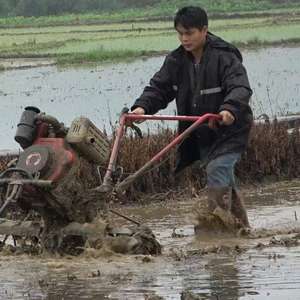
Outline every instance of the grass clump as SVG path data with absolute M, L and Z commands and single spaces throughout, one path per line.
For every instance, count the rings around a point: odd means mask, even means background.
M 260 182 L 269 177 L 279 180 L 291 180 L 300 176 L 300 141 L 299 124 L 290 134 L 288 123 L 280 127 L 275 120 L 275 124 L 255 125 L 252 128 L 250 139 L 247 149 L 243 154 L 236 168 L 236 174 L 242 182 Z
M 252 37 L 253 38 L 247 40 L 247 44 L 252 45 L 258 45 L 262 43 L 262 40 L 259 38 L 261 37 L 256 36 Z
M 275 121 L 274 123 L 254 124 L 252 128 L 248 145 L 235 167 L 235 174 L 238 181 L 241 185 L 252 185 L 263 184 L 270 181 L 274 182 L 299 178 L 300 174 L 300 130 L 299 123 L 291 133 L 288 124 L 280 125 Z M 198 161 L 178 174 L 173 173 L 176 165 L 177 152 L 175 148 L 145 173 L 127 190 L 126 199 L 128 202 L 146 195 L 148 196 L 175 192 L 173 194 L 184 193 L 186 197 L 193 195 L 202 189 L 206 186 L 206 175 L 205 168 L 201 168 Z M 141 139 L 132 132 L 125 135 L 122 140 L 122 145 L 119 152 L 118 163 L 123 169 L 123 176 L 119 178 L 120 174 L 115 175 L 121 181 L 141 168 L 166 146 L 177 137 L 177 130 L 166 128 L 160 128 L 155 132 L 149 132 Z M 97 166 L 87 163 L 83 161 L 80 173 L 81 178 L 87 178 L 84 184 L 86 189 L 94 188 L 100 184 L 97 170 Z M 13 158 L 8 156 L 0 160 L 0 171 L 5 170 L 8 162 Z M 105 166 L 102 166 L 101 173 L 102 179 L 106 171 Z M 114 137 L 117 133 L 115 130 Z
M 60 64 L 69 64 L 73 63 L 92 62 L 103 61 L 105 60 L 122 58 L 131 57 L 140 57 L 140 56 L 145 54 L 145 52 L 143 51 L 126 50 L 110 51 L 103 51 L 99 50 L 101 51 L 93 51 L 85 53 L 72 53 L 70 54 L 57 57 L 57 62 Z

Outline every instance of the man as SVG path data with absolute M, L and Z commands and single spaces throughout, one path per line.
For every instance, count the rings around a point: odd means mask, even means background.
M 189 6 L 178 11 L 175 17 L 174 26 L 178 33 L 181 46 L 167 56 L 162 67 L 153 77 L 141 96 L 135 102 L 131 109 L 133 113 L 138 115 L 147 114 L 154 114 L 167 107 L 168 103 L 176 99 L 178 115 L 192 115 L 200 116 L 207 113 L 220 114 L 220 120 L 216 125 L 213 132 L 202 125 L 186 139 L 179 147 L 179 160 L 176 170 L 178 172 L 195 161 L 200 159 L 201 165 L 206 166 L 207 176 L 207 184 L 210 194 L 215 196 L 217 203 L 222 207 L 222 197 L 218 199 L 220 192 L 229 187 L 232 188 L 231 212 L 240 220 L 245 227 L 249 226 L 247 214 L 242 198 L 238 196 L 233 171 L 234 166 L 247 144 L 253 119 L 252 111 L 249 105 L 249 100 L 252 94 L 246 71 L 242 63 L 242 56 L 237 48 L 208 31 L 208 20 L 206 12 L 202 8 Z M 192 123 L 184 122 L 179 122 L 179 133 L 183 132 Z

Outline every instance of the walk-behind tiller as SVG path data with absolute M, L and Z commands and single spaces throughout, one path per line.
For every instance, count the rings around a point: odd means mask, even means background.
M 48 249 L 61 249 L 68 252 L 69 247 L 83 246 L 88 237 L 100 235 L 105 236 L 128 235 L 132 237 L 136 234 L 137 230 L 117 230 L 109 226 L 99 233 L 100 228 L 91 226 L 99 212 L 104 209 L 111 198 L 112 193 L 118 197 L 123 197 L 126 190 L 138 177 L 148 170 L 163 156 L 192 132 L 205 122 L 209 128 L 213 127 L 215 120 L 221 119 L 219 115 L 207 114 L 200 117 L 196 116 L 179 116 L 137 115 L 128 113 L 128 109 L 124 108 L 120 120 L 120 126 L 111 151 L 109 139 L 88 119 L 83 117 L 74 119 L 69 129 L 52 116 L 42 113 L 35 107 L 26 107 L 19 122 L 15 138 L 23 150 L 18 157 L 14 159 L 8 164 L 7 168 L 0 176 L 1 197 L 0 202 L 0 233 L 4 238 L 0 245 L 4 245 L 10 235 L 14 237 L 15 244 L 20 239 L 16 237 L 25 236 L 26 241 L 34 239 Z M 139 170 L 122 181 L 114 183 L 114 173 L 119 177 L 121 167 L 117 167 L 117 155 L 120 148 L 122 136 L 129 121 L 134 119 L 151 120 L 173 120 L 194 122 L 188 129 L 177 137 Z M 85 178 L 80 175 L 81 168 L 89 163 L 90 169 L 105 166 L 109 159 L 107 170 L 101 185 L 93 190 L 83 188 Z M 16 220 L 13 213 L 17 205 L 21 209 L 19 215 L 24 219 Z M 135 129 L 140 133 L 139 129 L 134 125 L 130 125 Z M 8 214 L 5 209 L 12 210 Z M 6 213 L 6 218 L 1 217 Z M 140 239 L 139 244 L 144 242 Z M 153 249 L 154 253 L 159 251 Z
M 118 132 L 112 151 L 109 162 L 107 171 L 102 184 L 95 190 L 102 192 L 108 192 L 115 191 L 119 199 L 129 187 L 134 182 L 143 174 L 147 171 L 162 157 L 178 144 L 186 137 L 199 127 L 202 123 L 207 122 L 207 128 L 213 128 L 215 120 L 220 120 L 220 115 L 212 114 L 206 114 L 200 117 L 198 116 L 175 116 L 153 115 L 139 115 L 128 113 L 123 113 L 121 116 Z M 112 174 L 116 171 L 117 159 L 117 155 L 120 148 L 121 140 L 127 123 L 132 123 L 132 120 L 153 120 L 176 121 L 185 121 L 194 122 L 191 126 L 177 137 L 169 144 L 141 168 L 133 174 L 128 177 L 124 180 L 114 185 L 112 181 Z M 141 136 L 139 129 L 135 125 L 131 125 L 139 134 Z

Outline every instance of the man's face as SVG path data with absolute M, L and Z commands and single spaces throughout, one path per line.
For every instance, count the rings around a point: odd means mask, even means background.
M 207 26 L 204 26 L 200 32 L 198 28 L 194 27 L 188 29 L 184 28 L 181 24 L 179 24 L 176 29 L 177 29 L 180 42 L 186 50 L 192 52 L 196 52 L 199 50 L 201 50 L 204 45 L 206 41 L 207 30 Z

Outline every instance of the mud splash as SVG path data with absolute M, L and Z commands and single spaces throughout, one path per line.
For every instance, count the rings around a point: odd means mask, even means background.
M 300 215 L 300 181 L 275 184 L 244 192 L 253 233 L 246 238 L 222 237 L 215 238 L 209 237 L 198 239 L 194 236 L 193 225 L 187 222 L 186 217 L 201 198 L 175 202 L 167 201 L 140 207 L 118 207 L 121 211 L 151 228 L 163 246 L 162 256 L 136 255 L 126 256 L 104 249 L 98 250 L 88 249 L 80 257 L 66 257 L 15 255 L 0 254 L 0 276 L 1 280 L 0 293 L 6 299 L 132 299 L 149 299 L 154 295 L 163 299 L 180 299 L 181 293 L 185 290 L 192 292 L 202 299 L 265 299 L 269 297 L 273 299 L 298 299 L 300 288 L 300 257 L 298 212 Z M 117 218 L 116 223 L 122 225 L 126 220 Z

